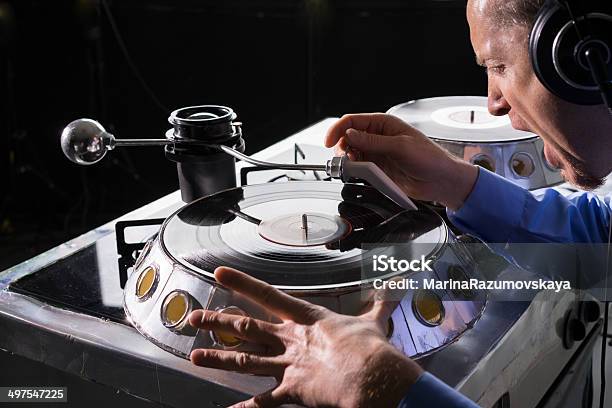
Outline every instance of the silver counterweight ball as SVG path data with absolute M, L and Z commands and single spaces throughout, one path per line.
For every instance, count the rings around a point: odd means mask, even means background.
M 78 119 L 66 126 L 61 135 L 61 147 L 63 152 L 68 159 L 77 164 L 84 165 L 90 165 L 99 161 L 105 156 L 106 152 L 114 147 L 114 138 L 110 133 L 106 132 L 102 125 L 96 121 L 89 119 Z

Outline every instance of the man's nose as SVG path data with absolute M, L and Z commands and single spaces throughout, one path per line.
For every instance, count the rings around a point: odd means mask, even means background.
M 502 116 L 508 114 L 511 109 L 511 107 L 508 103 L 503 95 L 499 90 L 495 89 L 490 86 L 488 94 L 488 109 L 489 113 L 495 116 Z
M 488 97 L 488 109 L 489 113 L 495 116 L 502 116 L 508 114 L 511 109 L 511 107 L 506 100 L 503 95 L 499 94 L 497 95 L 493 95 L 490 93 Z

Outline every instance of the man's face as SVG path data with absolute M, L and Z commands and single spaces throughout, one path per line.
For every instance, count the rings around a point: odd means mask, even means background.
M 548 162 L 561 170 L 567 181 L 584 188 L 595 188 L 603 182 L 603 178 L 612 170 L 612 145 L 607 139 L 612 139 L 612 135 L 602 134 L 606 127 L 607 114 L 603 107 L 586 107 L 570 104 L 553 95 L 538 80 L 532 68 L 528 54 L 528 44 L 529 28 L 523 25 L 515 24 L 501 25 L 494 14 L 495 3 L 513 0 L 469 0 L 467 8 L 467 15 L 472 43 L 478 63 L 486 67 L 488 79 L 488 109 L 494 115 L 508 115 L 514 128 L 531 132 L 541 136 L 545 144 L 544 152 Z

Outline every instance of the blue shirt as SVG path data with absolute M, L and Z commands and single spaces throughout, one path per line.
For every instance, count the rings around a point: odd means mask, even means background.
M 537 196 L 495 173 L 479 168 L 478 178 L 471 193 L 458 211 L 447 211 L 451 221 L 462 230 L 480 237 L 483 241 L 493 243 L 607 243 L 610 218 L 610 198 L 601 199 L 593 194 L 580 192 L 565 196 L 553 189 L 547 189 L 543 195 Z
M 458 211 L 447 211 L 451 221 L 463 231 L 477 236 L 487 243 L 607 243 L 608 239 L 610 220 L 610 198 L 601 199 L 592 194 L 581 192 L 566 196 L 552 189 L 546 190 L 543 195 L 537 196 L 495 173 L 479 168 L 479 175 L 473 189 L 462 206 Z M 437 407 L 474 408 L 479 406 L 429 373 L 425 373 L 414 384 L 400 403 L 400 408 L 415 408 L 431 406 Z
M 419 408 L 423 407 L 458 408 L 478 408 L 478 405 L 473 402 L 431 374 L 424 372 L 410 388 L 408 393 L 399 404 L 399 408 Z

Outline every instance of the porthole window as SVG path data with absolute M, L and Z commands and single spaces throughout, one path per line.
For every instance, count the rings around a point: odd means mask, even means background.
M 529 154 L 520 152 L 514 154 L 511 158 L 511 168 L 514 174 L 519 177 L 523 178 L 527 178 L 533 174 L 535 170 L 535 165 L 533 160 Z
M 419 321 L 428 326 L 436 326 L 441 324 L 445 315 L 445 310 L 441 299 L 437 294 L 429 290 L 420 290 L 415 293 L 412 304 L 415 315 Z
M 451 265 L 448 270 L 447 274 L 449 279 L 458 282 L 468 282 L 469 278 L 462 267 L 458 265 Z M 451 286 L 452 287 L 451 292 L 457 297 L 461 299 L 473 299 L 475 295 L 474 291 L 468 288 L 464 289 L 460 288 L 456 288 Z
M 161 316 L 163 324 L 167 327 L 178 329 L 182 327 L 185 322 L 187 317 L 191 310 L 192 304 L 190 295 L 183 291 L 177 290 L 167 295 L 162 304 Z
M 227 348 L 232 348 L 240 346 L 243 340 L 230 333 L 225 332 L 221 331 L 211 331 L 211 335 L 214 342 L 218 344 Z M 228 307 L 224 308 L 217 311 L 218 313 L 235 315 L 242 316 L 248 316 L 243 310 L 237 307 L 233 306 Z
M 475 165 L 479 166 L 492 172 L 495 172 L 496 168 L 495 164 L 493 159 L 487 155 L 483 154 L 478 154 L 471 159 L 471 162 Z
M 136 284 L 136 296 L 141 302 L 151 297 L 155 290 L 159 279 L 159 275 L 157 269 L 153 266 L 149 266 L 142 270 L 142 271 L 138 277 Z

